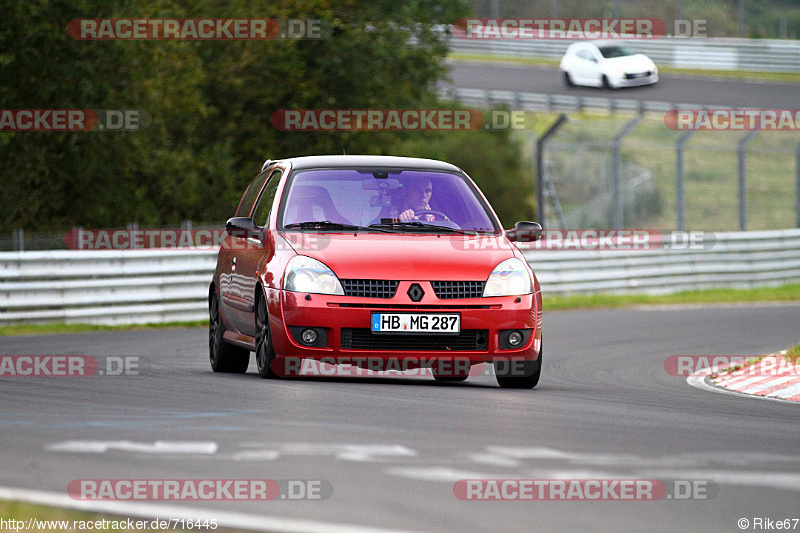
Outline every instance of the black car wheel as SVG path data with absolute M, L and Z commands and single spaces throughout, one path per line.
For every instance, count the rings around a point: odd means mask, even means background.
M 219 301 L 216 292 L 214 292 L 209 303 L 209 357 L 212 368 L 214 372 L 230 373 L 246 373 L 249 364 L 250 356 L 249 350 L 231 345 L 224 341 L 223 336 L 225 329 L 221 319 L 219 308 Z
M 515 361 L 501 361 L 495 362 L 495 371 L 497 381 L 501 388 L 532 389 L 538 384 L 541 374 L 543 350 L 540 349 L 539 357 L 537 361 L 514 362 Z
M 256 358 L 259 375 L 263 378 L 274 378 L 278 377 L 271 366 L 275 358 L 275 354 L 269 328 L 269 318 L 266 301 L 261 295 L 258 299 L 256 318 Z

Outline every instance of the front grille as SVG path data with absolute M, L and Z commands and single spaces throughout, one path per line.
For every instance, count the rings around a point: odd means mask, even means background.
M 393 298 L 399 285 L 399 281 L 385 280 L 357 279 L 343 279 L 341 282 L 346 295 L 353 297 L 378 298 L 389 299 Z
M 483 296 L 485 281 L 431 281 L 431 284 L 437 297 L 441 299 L 479 298 Z
M 473 304 L 467 305 L 440 305 L 418 304 L 388 304 L 366 303 L 341 303 L 329 302 L 326 304 L 330 307 L 361 308 L 376 309 L 392 309 L 415 310 L 454 310 L 477 309 L 499 309 L 503 307 L 497 304 L 491 305 L 477 305 Z
M 638 73 L 627 73 L 625 76 L 626 79 L 636 79 L 641 78 L 648 77 L 652 74 L 651 71 L 644 71 L 646 72 Z
M 488 330 L 463 330 L 457 335 L 391 334 L 373 334 L 369 328 L 341 328 L 341 349 L 385 351 L 483 351 L 487 349 Z

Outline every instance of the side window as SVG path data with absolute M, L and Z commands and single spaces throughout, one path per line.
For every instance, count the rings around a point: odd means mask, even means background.
M 265 173 L 258 176 L 251 182 L 243 195 L 235 215 L 237 217 L 245 217 L 249 216 L 252 207 L 262 187 L 268 176 L 269 175 Z
M 280 181 L 282 173 L 279 169 L 270 174 L 270 178 L 259 200 L 253 215 L 253 219 L 255 224 L 260 227 L 266 226 L 268 222 L 270 213 Z

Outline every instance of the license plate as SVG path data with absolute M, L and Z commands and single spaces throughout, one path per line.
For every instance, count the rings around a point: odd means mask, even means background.
M 439 334 L 458 334 L 460 330 L 460 315 L 456 313 L 442 314 L 389 313 L 371 313 L 371 329 L 373 333 L 416 333 Z

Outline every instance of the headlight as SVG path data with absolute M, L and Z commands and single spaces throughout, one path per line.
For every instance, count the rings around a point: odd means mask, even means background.
M 283 286 L 285 290 L 307 293 L 326 294 L 345 295 L 339 280 L 330 268 L 318 260 L 305 256 L 299 255 L 292 258 L 287 265 Z
M 497 296 L 503 296 L 527 294 L 532 292 L 531 280 L 528 272 L 524 264 L 521 260 L 515 258 L 511 258 L 502 262 L 494 268 L 486 283 L 483 295 L 484 297 Z

